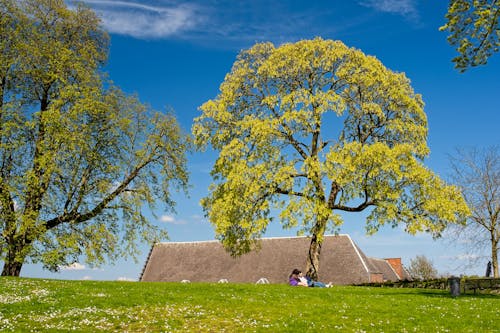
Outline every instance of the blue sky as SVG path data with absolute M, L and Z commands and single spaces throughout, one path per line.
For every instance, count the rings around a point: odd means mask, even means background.
M 448 155 L 458 147 L 481 147 L 499 143 L 500 54 L 493 55 L 487 66 L 475 68 L 462 74 L 455 70 L 451 61 L 456 52 L 446 43 L 446 33 L 437 30 L 443 24 L 448 1 L 398 0 L 316 1 L 237 1 L 225 0 L 189 1 L 167 0 L 105 1 L 84 1 L 100 15 L 104 25 L 111 35 L 110 57 L 105 69 L 115 83 L 128 93 L 137 93 L 141 100 L 160 110 L 173 109 L 186 132 L 190 131 L 193 118 L 199 115 L 198 107 L 207 100 L 215 97 L 220 84 L 231 67 L 239 51 L 261 41 L 272 41 L 275 45 L 320 36 L 325 39 L 337 39 L 368 54 L 376 56 L 387 68 L 404 73 L 411 79 L 415 91 L 423 95 L 429 126 L 428 143 L 432 153 L 424 163 L 445 179 L 449 174 Z M 440 273 L 459 274 L 484 274 L 487 259 L 482 260 L 480 265 L 470 268 L 464 267 L 467 255 L 460 246 L 447 239 L 436 241 L 424 234 L 409 236 L 399 229 L 384 228 L 372 237 L 366 236 L 364 230 L 364 213 L 347 215 L 340 233 L 348 233 L 367 255 L 377 257 L 402 257 L 404 265 L 417 255 L 424 255 L 433 261 Z M 188 196 L 176 195 L 177 206 L 175 214 L 164 212 L 159 205 L 154 222 L 166 228 L 172 241 L 212 240 L 214 236 L 211 226 L 203 217 L 199 201 L 206 194 L 210 179 L 209 172 L 217 155 L 209 152 L 191 154 L 188 159 L 192 185 Z M 55 274 L 43 271 L 39 265 L 25 265 L 22 276 L 70 279 L 138 279 L 149 250 L 145 243 L 136 263 L 131 259 L 94 269 L 80 262 Z M 294 236 L 294 230 L 284 230 L 277 223 L 268 229 L 267 236 Z

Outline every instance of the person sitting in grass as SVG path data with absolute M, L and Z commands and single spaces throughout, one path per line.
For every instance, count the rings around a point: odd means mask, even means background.
M 294 269 L 290 275 L 289 278 L 289 284 L 292 286 L 314 287 L 320 287 L 322 288 L 327 287 L 327 288 L 332 286 L 332 283 L 326 284 L 322 282 L 318 281 L 314 281 L 308 277 L 305 277 L 300 270 L 296 269 Z
M 297 269 L 294 269 L 290 275 L 289 278 L 289 284 L 292 286 L 299 286 L 308 287 L 308 284 L 306 279 L 302 277 L 301 279 L 301 271 Z

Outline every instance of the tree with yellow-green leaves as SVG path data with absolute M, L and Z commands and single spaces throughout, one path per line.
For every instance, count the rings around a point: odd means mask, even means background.
M 448 185 L 421 162 L 430 153 L 426 143 L 427 123 L 421 96 L 415 93 L 405 75 L 385 68 L 380 61 L 340 42 L 317 38 L 277 47 L 270 43 L 262 43 L 240 53 L 220 88 L 220 94 L 200 107 L 202 113 L 195 121 L 192 131 L 200 148 L 210 144 L 219 154 L 212 171 L 214 181 L 202 204 L 219 240 L 232 255 L 239 255 L 254 249 L 270 222 L 276 218 L 287 228 L 299 227 L 299 233 L 310 235 L 310 248 L 307 257 L 307 275 L 318 278 L 321 245 L 325 232 L 337 229 L 343 222 L 339 212 L 358 212 L 369 210 L 366 226 L 369 233 L 374 233 L 383 225 L 403 225 L 410 234 L 426 231 L 438 236 L 448 223 L 461 223 L 469 211 L 458 189 Z
M 489 57 L 494 53 L 498 51 L 500 44 L 500 0 L 450 0 L 448 11 L 446 15 L 447 23 L 439 29 L 449 31 L 448 41 L 451 45 L 456 47 L 459 55 L 453 59 L 456 68 L 463 72 L 470 67 L 486 64 Z
M 159 197 L 169 206 L 173 205 L 170 195 L 171 189 L 185 189 L 187 181 L 185 154 L 188 144 L 173 115 L 155 113 L 132 96 L 127 96 L 106 80 L 102 70 L 108 51 L 108 36 L 102 29 L 98 18 L 90 9 L 80 6 L 70 11 L 62 0 L 0 0 L 0 257 L 4 262 L 2 275 L 19 276 L 24 262 L 40 262 L 48 269 L 55 270 L 84 258 L 90 265 L 97 265 L 124 255 L 137 253 L 136 241 L 141 240 L 150 242 L 165 236 L 165 232 L 146 219 L 142 213 L 143 204 L 153 205 Z

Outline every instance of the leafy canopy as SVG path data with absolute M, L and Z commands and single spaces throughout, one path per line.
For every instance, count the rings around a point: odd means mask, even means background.
M 185 154 L 188 144 L 173 115 L 155 113 L 133 96 L 127 96 L 105 78 L 102 67 L 107 58 L 109 37 L 102 29 L 98 17 L 90 10 L 82 6 L 69 10 L 62 0 L 0 0 L 0 220 L 0 256 L 5 262 L 3 275 L 17 275 L 25 259 L 43 263 L 48 268 L 54 270 L 85 257 L 89 264 L 100 264 L 107 258 L 114 259 L 123 255 L 136 253 L 136 240 L 152 241 L 167 235 L 143 216 L 141 207 L 145 204 L 153 205 L 160 198 L 169 208 L 174 204 L 169 195 L 172 188 L 185 188 L 187 181 Z
M 405 75 L 385 68 L 380 61 L 340 42 L 317 38 L 277 47 L 270 43 L 262 43 L 240 53 L 230 72 L 221 85 L 219 95 L 201 106 L 202 115 L 196 118 L 192 130 L 199 146 L 209 145 L 220 153 L 211 173 L 214 180 L 209 195 L 201 201 L 207 215 L 223 245 L 235 255 L 249 251 L 275 216 L 274 210 L 279 210 L 279 219 L 285 228 L 299 227 L 301 233 L 313 234 L 321 238 L 327 229 L 336 228 L 343 223 L 338 211 L 355 212 L 371 208 L 367 223 L 368 232 L 373 233 L 382 225 L 403 223 L 409 234 L 427 230 L 437 235 L 448 222 L 457 222 L 467 209 L 457 189 L 449 186 L 422 164 L 422 159 L 430 153 L 426 143 L 427 123 L 421 96 L 415 93 Z
M 449 8 L 446 15 L 447 23 L 439 29 L 449 31 L 448 41 L 451 45 L 456 47 L 459 55 L 453 59 L 456 68 L 463 72 L 470 67 L 486 64 L 489 57 L 494 53 L 498 51 L 500 44 L 500 28 L 499 24 L 500 14 L 500 0 L 450 0 Z

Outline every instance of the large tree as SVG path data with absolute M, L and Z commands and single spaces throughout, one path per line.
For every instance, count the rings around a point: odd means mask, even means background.
M 493 53 L 498 51 L 500 44 L 500 0 L 450 0 L 448 11 L 446 15 L 447 23 L 440 29 L 449 31 L 448 42 L 458 50 L 459 55 L 453 59 L 456 68 L 462 72 L 471 67 L 486 64 L 488 59 Z
M 156 114 L 138 101 L 136 97 L 127 96 L 105 79 L 102 67 L 107 58 L 108 36 L 101 28 L 99 20 L 92 11 L 82 6 L 70 11 L 62 0 L 0 0 L 0 194 L 0 255 L 4 262 L 2 275 L 19 276 L 23 263 L 29 260 L 43 263 L 44 267 L 54 270 L 83 258 L 90 264 L 100 264 L 126 254 L 136 254 L 138 240 L 152 241 L 166 234 L 142 215 L 143 204 L 153 204 L 160 197 L 169 207 L 173 204 L 169 191 L 173 188 L 185 188 L 187 180 L 185 160 L 186 138 L 181 132 L 175 118 L 170 114 Z
M 485 258 L 477 255 L 488 251 L 492 265 L 494 277 L 499 278 L 498 255 L 500 242 L 500 145 L 482 149 L 473 148 L 469 149 L 458 149 L 456 154 L 449 158 L 453 169 L 452 181 L 459 186 L 472 213 L 465 225 L 451 228 L 453 239 L 457 239 L 473 254 L 472 258 Z
M 280 222 L 286 227 L 298 227 L 311 237 L 306 270 L 311 277 L 317 278 L 321 246 L 325 232 L 342 224 L 340 212 L 359 212 L 368 209 L 367 229 L 371 234 L 381 226 L 403 224 L 409 233 L 428 231 L 438 236 L 448 222 L 458 222 L 467 212 L 467 208 L 457 188 L 449 186 L 421 163 L 429 151 L 426 143 L 427 123 L 421 96 L 415 93 L 404 74 L 390 71 L 378 60 L 340 42 L 317 38 L 277 47 L 270 43 L 258 44 L 240 54 L 221 86 L 219 95 L 201 106 L 202 115 L 195 120 L 193 132 L 200 147 L 209 144 L 220 153 L 212 171 L 214 182 L 202 204 L 219 240 L 234 255 L 245 253 L 255 247 L 278 209 Z

